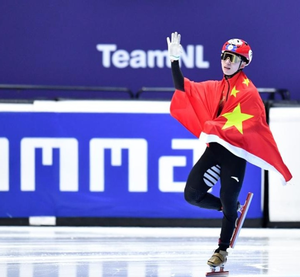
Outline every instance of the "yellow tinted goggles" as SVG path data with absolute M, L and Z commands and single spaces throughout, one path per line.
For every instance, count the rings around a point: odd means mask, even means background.
M 232 63 L 236 63 L 241 62 L 241 58 L 238 56 L 234 54 L 228 52 L 224 52 L 223 54 L 222 52 L 221 59 L 223 60 L 227 60 L 229 57 L 230 62 Z

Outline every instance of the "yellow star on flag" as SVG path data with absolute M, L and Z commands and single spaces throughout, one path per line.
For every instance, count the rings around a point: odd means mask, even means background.
M 222 130 L 229 128 L 233 126 L 242 134 L 243 134 L 243 121 L 247 120 L 253 117 L 253 115 L 242 113 L 241 111 L 240 102 L 234 109 L 232 112 L 221 115 L 227 119 L 227 121 L 223 127 L 222 126 Z
M 243 82 L 243 85 L 244 83 L 247 87 L 249 84 L 250 80 L 247 78 L 245 78 Z
M 236 97 L 236 94 L 240 91 L 238 90 L 237 90 L 235 86 L 234 86 L 232 90 L 230 95 L 234 95 L 232 96 Z

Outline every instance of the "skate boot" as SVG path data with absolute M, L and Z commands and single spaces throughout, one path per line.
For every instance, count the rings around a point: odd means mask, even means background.
M 210 266 L 211 272 L 207 273 L 206 276 L 228 276 L 229 271 L 224 271 L 224 266 L 227 261 L 228 252 L 226 251 L 220 250 L 216 250 L 216 251 L 212 256 L 207 262 L 208 265 Z M 220 267 L 220 271 L 216 271 L 217 266 L 218 267 Z

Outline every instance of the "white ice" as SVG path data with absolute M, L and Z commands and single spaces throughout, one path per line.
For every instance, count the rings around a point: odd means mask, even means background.
M 131 277 L 195 277 L 204 276 L 209 269 L 206 262 L 216 247 L 220 228 L 177 228 L 113 227 L 39 227 L 0 227 L 0 277 Z M 300 271 L 297 265 L 300 254 L 300 234 L 299 229 L 261 229 L 243 228 L 234 249 L 229 250 L 229 255 L 225 270 L 229 270 L 231 276 L 279 276 L 283 277 L 300 276 Z

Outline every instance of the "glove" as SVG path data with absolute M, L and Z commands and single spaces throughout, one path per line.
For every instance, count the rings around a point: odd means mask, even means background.
M 181 37 L 181 35 L 176 32 L 171 34 L 171 42 L 169 37 L 167 37 L 168 51 L 170 60 L 173 61 L 179 60 L 182 54 L 182 47 L 180 43 Z

